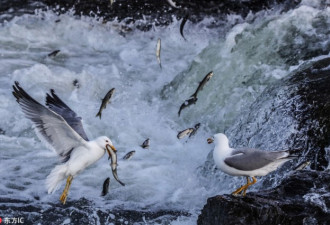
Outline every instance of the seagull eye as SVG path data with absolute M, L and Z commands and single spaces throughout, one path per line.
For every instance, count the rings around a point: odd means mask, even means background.
M 108 140 L 105 141 L 108 142 Z

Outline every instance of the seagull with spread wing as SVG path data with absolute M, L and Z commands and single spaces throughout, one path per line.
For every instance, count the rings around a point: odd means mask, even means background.
M 51 90 L 51 94 L 47 94 L 46 99 L 46 104 L 48 108 L 40 104 L 25 92 L 16 80 L 14 87 L 13 94 L 15 97 L 26 117 L 32 120 L 35 125 L 36 131 L 40 139 L 46 141 L 56 152 L 61 159 L 62 163 L 56 166 L 47 177 L 46 184 L 48 189 L 48 193 L 52 193 L 58 189 L 62 181 L 66 179 L 66 185 L 60 198 L 60 200 L 64 205 L 67 199 L 69 188 L 74 177 L 80 172 L 100 159 L 105 153 L 107 151 L 110 157 L 117 152 L 111 141 L 108 137 L 104 136 L 99 137 L 94 140 L 89 141 L 81 123 L 81 118 L 72 110 L 55 94 L 54 90 Z

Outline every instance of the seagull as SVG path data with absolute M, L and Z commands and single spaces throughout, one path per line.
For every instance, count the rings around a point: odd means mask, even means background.
M 208 143 L 211 144 L 214 140 L 215 146 L 213 153 L 214 161 L 217 167 L 222 171 L 230 175 L 235 176 L 246 176 L 247 184 L 242 186 L 233 192 L 232 191 L 232 195 L 237 195 L 241 194 L 244 196 L 246 195 L 246 191 L 249 187 L 257 182 L 256 176 L 264 176 L 271 172 L 275 170 L 286 162 L 292 159 L 297 157 L 297 155 L 292 155 L 298 150 L 270 151 L 265 151 L 257 149 L 245 148 L 239 149 L 229 148 L 229 141 L 226 135 L 222 133 L 214 134 L 214 138 L 208 138 Z
M 29 119 L 34 123 L 38 137 L 47 143 L 49 147 L 55 151 L 61 160 L 62 163 L 56 166 L 47 177 L 46 184 L 48 190 L 48 194 L 52 193 L 58 189 L 62 181 L 66 179 L 66 185 L 60 198 L 60 200 L 64 205 L 66 202 L 70 186 L 74 177 L 80 172 L 100 159 L 107 151 L 111 158 L 111 154 L 116 153 L 116 149 L 113 145 L 112 141 L 106 136 L 102 136 L 90 141 L 87 136 L 83 128 L 80 117 L 72 110 L 56 95 L 54 90 L 51 90 L 51 94 L 47 93 L 46 100 L 46 104 L 48 108 L 40 104 L 29 95 L 20 86 L 16 80 L 13 86 L 13 94 L 25 115 Z

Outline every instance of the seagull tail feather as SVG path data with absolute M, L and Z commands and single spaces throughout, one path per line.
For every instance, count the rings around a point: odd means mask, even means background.
M 60 186 L 60 185 L 62 182 L 66 177 L 66 165 L 64 164 L 60 165 L 57 165 L 51 172 L 47 177 L 46 181 L 46 185 L 48 190 L 48 194 L 50 194 L 56 191 Z

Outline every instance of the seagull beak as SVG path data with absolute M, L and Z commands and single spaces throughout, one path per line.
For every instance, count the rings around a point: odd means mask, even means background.
M 109 155 L 110 158 L 111 156 L 111 150 L 114 152 L 116 152 L 116 148 L 112 145 L 108 144 L 106 145 L 106 149 Z
M 208 138 L 207 141 L 208 144 L 210 144 L 214 142 L 214 139 L 212 138 Z

